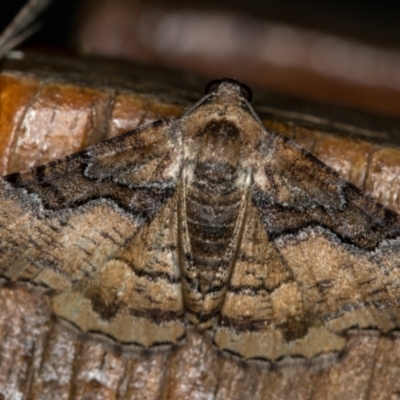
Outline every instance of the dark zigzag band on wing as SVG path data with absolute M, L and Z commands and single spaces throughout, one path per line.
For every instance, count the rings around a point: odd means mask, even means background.
M 384 217 L 378 219 L 379 214 L 374 214 L 374 219 L 369 216 L 370 226 L 366 229 L 360 231 L 360 227 L 355 227 L 358 232 L 352 231 L 354 227 L 341 219 L 341 213 L 337 211 L 334 215 L 330 215 L 322 206 L 317 205 L 312 209 L 298 209 L 289 205 L 283 205 L 272 202 L 270 196 L 253 187 L 253 204 L 257 207 L 259 211 L 266 230 L 271 240 L 275 240 L 282 236 L 291 234 L 295 235 L 302 230 L 308 227 L 315 227 L 320 226 L 333 232 L 340 238 L 341 242 L 350 244 L 369 251 L 377 247 L 382 240 L 395 238 L 400 236 L 400 219 L 398 215 L 380 204 L 371 199 L 364 198 L 365 206 L 370 206 L 375 208 L 384 213 Z M 348 183 L 346 190 L 346 198 L 351 198 L 352 192 L 358 195 L 359 189 Z M 366 213 L 362 210 L 360 210 L 361 215 Z
M 26 172 L 11 174 L 4 178 L 12 187 L 26 190 L 28 194 L 34 195 L 36 200 L 40 199 L 42 205 L 46 210 L 57 211 L 64 209 L 80 207 L 89 202 L 101 199 L 109 199 L 122 209 L 147 222 L 154 216 L 154 212 L 174 194 L 175 184 L 172 179 L 158 180 L 151 177 L 137 185 L 129 184 L 119 177 L 123 172 L 135 170 L 133 163 L 140 164 L 136 170 L 143 166 L 143 156 L 140 162 L 130 155 L 136 151 L 147 151 L 159 143 L 164 144 L 163 149 L 157 153 L 151 152 L 148 158 L 161 163 L 168 156 L 167 145 L 168 139 L 163 135 L 146 144 L 138 135 L 152 128 L 157 128 L 167 125 L 167 121 L 157 121 L 146 128 L 141 128 L 131 131 L 85 150 L 66 157 L 32 169 Z M 101 176 L 91 176 L 85 172 L 98 163 L 99 152 L 110 152 L 109 156 L 116 158 L 116 163 L 112 164 L 109 171 Z M 72 181 L 68 181 L 70 177 L 74 177 Z M 21 198 L 26 197 L 22 193 Z M 129 158 L 133 159 L 129 163 Z

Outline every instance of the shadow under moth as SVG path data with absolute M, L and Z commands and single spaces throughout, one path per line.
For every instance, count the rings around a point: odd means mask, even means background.
M 371 328 L 386 332 L 400 328 L 400 217 L 369 197 L 307 152 L 281 135 L 266 130 L 250 105 L 251 91 L 234 80 L 225 79 L 209 85 L 203 98 L 178 119 L 160 120 L 67 157 L 27 171 L 6 176 L 0 182 L 0 275 L 9 280 L 21 280 L 51 288 L 50 301 L 55 314 L 87 332 L 100 332 L 122 343 L 132 343 L 146 348 L 183 341 L 188 327 L 211 335 L 216 346 L 247 359 L 267 359 L 273 362 L 285 356 L 313 357 L 320 354 L 343 350 L 346 343 L 345 330 Z

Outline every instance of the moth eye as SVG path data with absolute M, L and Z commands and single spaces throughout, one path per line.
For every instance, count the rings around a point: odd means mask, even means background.
M 222 82 L 222 80 L 218 79 L 216 80 L 211 81 L 206 85 L 205 90 L 205 94 L 208 94 L 215 90 Z
M 253 96 L 252 91 L 247 85 L 241 83 L 240 86 L 240 90 L 242 95 L 245 97 L 248 102 L 251 102 Z

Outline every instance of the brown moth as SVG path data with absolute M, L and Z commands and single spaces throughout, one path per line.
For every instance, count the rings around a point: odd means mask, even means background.
M 148 348 L 161 344 L 172 344 L 184 339 L 188 326 L 212 336 L 216 346 L 247 359 L 260 358 L 274 361 L 284 356 L 312 357 L 324 353 L 342 350 L 346 343 L 345 331 L 351 328 L 373 328 L 386 332 L 400 327 L 400 217 L 373 200 L 307 152 L 279 134 L 266 131 L 251 106 L 249 89 L 233 80 L 225 79 L 208 86 L 207 94 L 179 119 L 161 120 L 57 161 L 20 173 L 9 175 L 0 181 L 0 275 L 10 280 L 21 280 L 48 287 L 54 313 L 85 331 L 101 332 L 123 343 L 132 343 Z

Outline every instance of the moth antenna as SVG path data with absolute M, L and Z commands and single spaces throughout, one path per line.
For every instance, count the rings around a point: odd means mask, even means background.
M 33 24 L 38 15 L 45 9 L 46 9 L 52 0 L 29 0 L 14 18 L 10 24 L 6 28 L 0 36 L 0 60 L 4 57 L 6 53 L 17 46 L 39 29 L 40 25 L 38 24 Z

